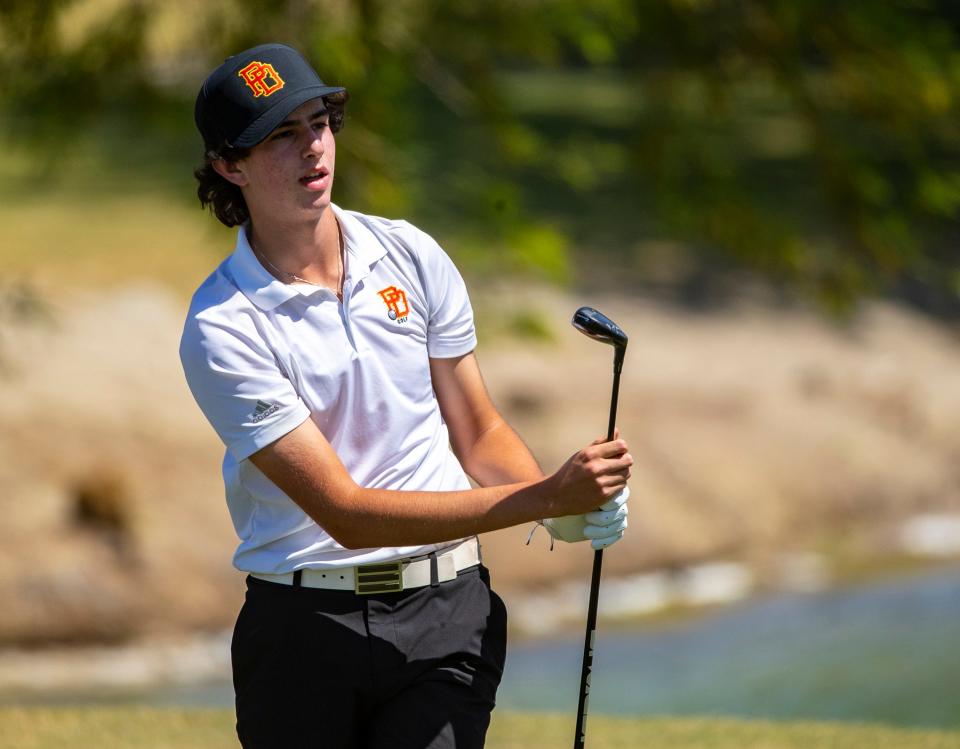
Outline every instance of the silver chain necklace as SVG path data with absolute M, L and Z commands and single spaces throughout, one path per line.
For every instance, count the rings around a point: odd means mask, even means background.
M 293 280 L 313 286 L 323 288 L 329 287 L 310 281 L 290 272 L 279 268 L 275 265 L 258 249 L 251 242 L 250 245 L 256 256 L 264 262 L 274 271 Z M 338 252 L 338 283 L 335 292 L 338 298 L 342 300 L 344 277 L 343 254 L 343 238 L 339 223 L 337 221 L 339 251 Z M 292 281 L 286 281 L 287 284 Z

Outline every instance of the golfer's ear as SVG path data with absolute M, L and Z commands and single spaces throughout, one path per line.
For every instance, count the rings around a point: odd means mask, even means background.
M 249 181 L 238 162 L 221 158 L 212 161 L 212 165 L 215 171 L 222 177 L 229 182 L 239 187 L 247 186 Z

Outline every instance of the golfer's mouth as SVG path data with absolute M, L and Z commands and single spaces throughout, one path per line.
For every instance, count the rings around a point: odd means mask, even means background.
M 320 168 L 300 178 L 301 184 L 313 189 L 322 189 L 326 187 L 329 181 L 329 170 L 324 167 Z

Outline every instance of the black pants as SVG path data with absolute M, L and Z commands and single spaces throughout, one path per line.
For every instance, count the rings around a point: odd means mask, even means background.
M 506 644 L 506 612 L 502 600 L 490 589 L 488 571 L 482 566 L 460 572 L 455 580 L 402 592 L 363 596 L 351 592 L 292 587 L 249 578 L 247 594 L 234 631 L 232 650 L 238 736 L 245 749 L 453 749 L 478 749 L 483 746 L 504 664 Z

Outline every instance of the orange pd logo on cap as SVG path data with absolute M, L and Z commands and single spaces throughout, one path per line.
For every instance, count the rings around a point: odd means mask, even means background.
M 262 96 L 267 97 L 284 86 L 284 82 L 271 64 L 258 61 L 253 61 L 238 72 L 239 77 L 241 77 L 253 93 L 254 97 Z

